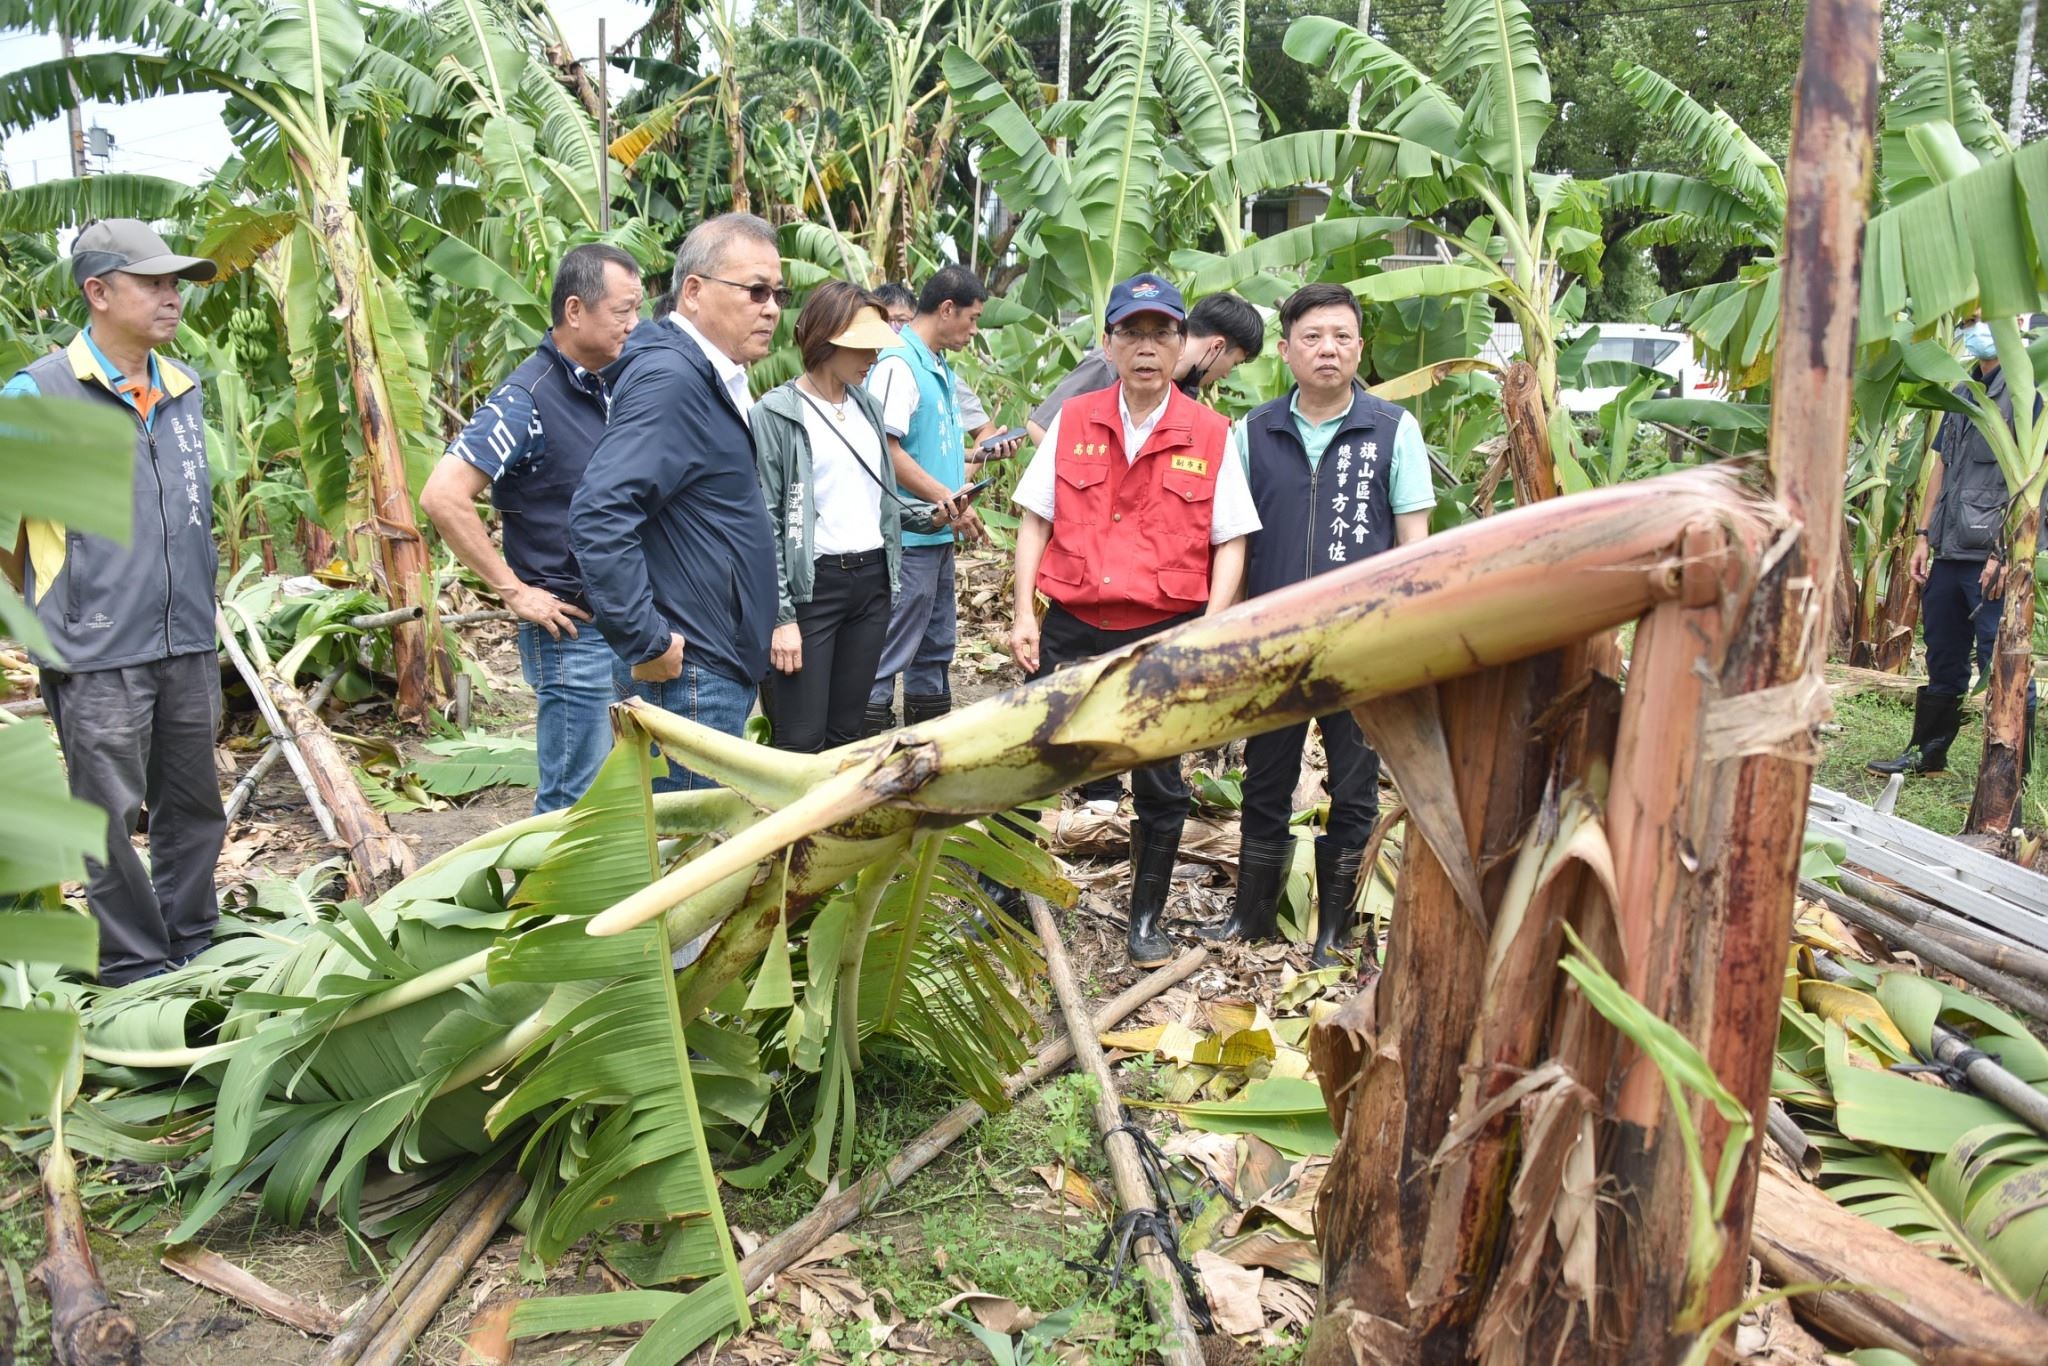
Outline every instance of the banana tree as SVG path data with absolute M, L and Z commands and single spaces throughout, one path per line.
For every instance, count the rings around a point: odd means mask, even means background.
M 808 33 L 766 42 L 763 55 L 775 66 L 805 71 L 821 129 L 830 110 L 833 145 L 821 148 L 812 140 L 815 187 L 806 185 L 805 201 L 833 186 L 846 201 L 847 230 L 877 271 L 870 282 L 910 277 L 916 239 L 931 228 L 938 196 L 946 184 L 959 117 L 949 90 L 937 77 L 937 61 L 946 41 L 983 56 L 1000 35 L 1001 0 L 952 7 L 952 19 L 943 35 L 934 29 L 945 0 L 927 0 L 895 20 L 855 0 L 828 0 L 805 11 Z M 818 199 L 820 211 L 830 216 L 831 206 Z
M 398 160 L 419 154 L 446 107 L 436 83 L 415 63 L 431 50 L 431 31 L 418 15 L 348 0 L 7 0 L 0 17 L 8 26 L 61 27 L 76 37 L 118 44 L 118 50 L 40 64 L 0 78 L 0 128 L 15 130 L 56 114 L 71 83 L 84 97 L 117 104 L 179 91 L 210 90 L 229 94 L 228 116 L 249 164 L 292 188 L 298 233 L 319 257 L 348 382 L 348 409 L 362 456 L 350 489 L 356 559 L 375 565 L 393 606 L 417 606 L 425 595 L 430 562 L 413 514 L 412 471 L 423 473 L 434 452 L 421 341 L 406 292 L 375 257 L 358 203 Z M 432 706 L 423 629 L 413 624 L 393 628 L 400 712 L 417 720 Z M 295 356 L 294 369 L 332 368 L 332 358 Z M 404 174 L 431 179 L 436 166 L 404 165 Z
M 1900 203 L 1871 220 L 1866 243 L 1861 333 L 1867 342 L 1901 329 L 1922 337 L 1973 311 L 1989 324 L 2013 410 L 2009 423 L 1976 376 L 1967 375 L 1939 346 L 1908 349 L 1932 403 L 1965 416 L 1993 449 L 2009 492 L 2000 628 L 1986 706 L 1984 753 L 1966 829 L 2003 834 L 2020 822 L 2035 597 L 2034 573 L 2043 487 L 2048 485 L 2048 422 L 2040 410 L 2036 360 L 2029 352 L 2023 324 L 2044 303 L 2040 281 L 2048 278 L 2048 249 L 2032 227 L 2048 208 L 2048 142 L 2010 150 L 1954 64 L 1924 61 L 1886 112 L 1889 188 Z
M 1339 89 L 1358 89 L 1360 121 L 1378 151 L 1356 183 L 1382 207 L 1406 215 L 1406 225 L 1438 239 L 1450 250 L 1447 263 L 1381 273 L 1355 282 L 1354 289 L 1368 303 L 1485 294 L 1504 307 L 1521 330 L 1523 356 L 1534 370 L 1535 426 L 1561 456 L 1574 445 L 1574 434 L 1556 407 L 1563 328 L 1575 318 L 1584 294 L 1571 277 L 1596 272 L 1600 248 L 1600 188 L 1537 170 L 1541 140 L 1555 115 L 1547 72 L 1524 0 L 1450 0 L 1433 73 L 1351 24 L 1314 15 L 1291 24 L 1284 45 L 1289 57 L 1324 68 Z M 1463 227 L 1450 226 L 1441 215 L 1446 208 L 1463 205 L 1478 211 Z M 1566 488 L 1578 487 L 1574 461 L 1560 461 Z
M 1709 110 L 1652 69 L 1623 61 L 1614 72 L 1617 81 L 1647 119 L 1675 141 L 1693 165 L 1694 172 L 1634 171 L 1608 177 L 1604 182 L 1612 206 L 1645 211 L 1652 216 L 1621 239 L 1626 247 L 1711 243 L 1754 254 L 1731 281 L 1713 283 L 1665 297 L 1649 310 L 1652 321 L 1685 325 L 1705 359 L 1726 373 L 1730 390 L 1745 391 L 1767 381 L 1778 312 L 1779 242 L 1784 220 L 1786 191 L 1783 170 L 1719 107 Z
M 1089 93 L 1060 105 L 1026 107 L 970 47 L 956 42 L 941 58 L 947 84 L 981 153 L 980 174 L 1023 220 L 1011 243 L 1028 264 L 1014 297 L 1034 310 L 1070 310 L 1098 319 L 1117 280 L 1166 264 L 1170 242 L 1208 225 L 1236 244 L 1238 203 L 1234 192 L 1204 193 L 1204 186 L 1225 185 L 1226 166 L 1257 148 L 1257 118 L 1244 75 L 1242 42 L 1221 51 L 1162 0 L 1113 0 L 1104 6 Z M 1069 136 L 1072 153 L 1061 160 L 1049 145 L 1054 136 Z

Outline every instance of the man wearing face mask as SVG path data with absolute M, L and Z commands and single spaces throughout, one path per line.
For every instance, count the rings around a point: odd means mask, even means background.
M 1947 755 L 1960 727 L 1961 700 L 1971 686 L 1971 652 L 1974 644 L 1979 679 L 1989 675 L 1998 631 L 2000 552 L 2009 493 L 1991 445 L 1966 416 L 1953 412 L 1944 417 L 1934 442 L 1939 461 L 1929 477 L 1926 506 L 1932 510 L 1917 535 L 1908 571 L 1922 587 L 1922 618 L 1929 682 L 1917 690 L 1912 736 L 1906 751 L 1894 758 L 1869 761 L 1866 769 L 1879 774 L 1945 772 Z M 1990 326 L 1976 319 L 1959 332 L 1977 379 L 2008 426 L 2012 420 L 2012 400 L 2001 371 Z M 2030 756 L 2034 701 L 2030 690 L 2023 768 Z

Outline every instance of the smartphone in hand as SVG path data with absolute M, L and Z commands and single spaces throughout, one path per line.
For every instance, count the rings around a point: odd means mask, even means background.
M 990 453 L 1013 442 L 1020 442 L 1029 435 L 1026 427 L 1018 426 L 984 440 L 977 447 L 977 452 L 984 460 L 994 458 Z

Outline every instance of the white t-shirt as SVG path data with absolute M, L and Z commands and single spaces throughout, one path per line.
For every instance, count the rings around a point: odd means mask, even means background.
M 899 355 L 891 355 L 881 359 L 873 368 L 864 384 L 868 392 L 878 400 L 884 429 L 900 440 L 906 436 L 920 401 L 919 387 L 908 361 Z
M 845 405 L 846 421 L 837 421 L 832 406 L 813 394 L 800 393 L 811 452 L 815 517 L 813 551 L 815 555 L 853 554 L 880 548 L 884 542 L 880 521 L 882 488 L 878 482 L 882 454 L 880 436 L 849 397 Z
M 1212 506 L 1211 545 L 1220 544 L 1261 530 L 1261 524 L 1241 461 L 1223 458 L 1218 469 Z M 1056 483 L 1055 466 L 1061 419 L 1055 415 L 1019 480 L 1012 499 L 1017 505 L 1051 522 L 1054 518 Z M 1142 422 L 1134 422 L 1120 392 L 1118 403 L 1127 463 L 1134 463 L 1168 406 L 1164 401 Z

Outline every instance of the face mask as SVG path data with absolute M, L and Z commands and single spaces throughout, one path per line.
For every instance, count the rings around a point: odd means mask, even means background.
M 1976 360 L 1996 359 L 1997 354 L 1995 340 L 1989 325 L 1980 321 L 1968 325 L 1960 331 L 1960 337 L 1968 354 Z

